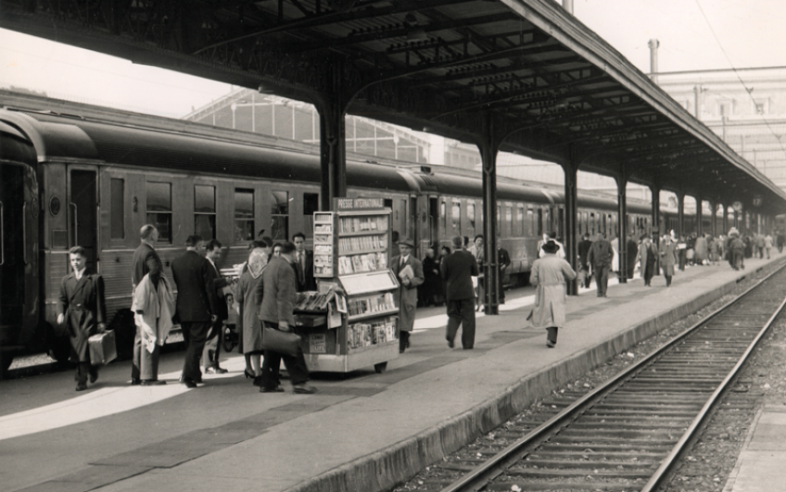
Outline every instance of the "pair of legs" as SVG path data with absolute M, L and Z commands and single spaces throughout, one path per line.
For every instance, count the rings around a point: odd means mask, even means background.
M 558 327 L 547 327 L 547 347 L 552 348 L 556 345 L 557 341 L 558 331 Z
M 451 300 L 447 301 L 447 308 L 448 322 L 446 330 L 446 339 L 449 345 L 452 349 L 460 325 L 462 328 L 461 343 L 463 349 L 471 349 L 474 347 L 475 329 L 474 299 L 463 299 L 461 300 Z
M 158 381 L 158 371 L 160 351 L 160 346 L 156 345 L 152 353 L 142 346 L 142 339 L 141 328 L 137 325 L 134 341 L 132 371 L 131 384 L 151 384 Z
M 595 277 L 597 292 L 597 297 L 605 297 L 606 295 L 610 265 L 595 265 L 593 268 L 593 273 Z
M 672 279 L 673 276 L 669 275 L 664 275 L 664 276 L 666 280 L 666 286 L 668 287 L 671 285 Z
M 400 331 L 399 336 L 399 353 L 404 353 L 405 349 L 409 347 L 409 340 L 410 332 L 406 331 Z
M 279 372 L 282 358 L 289 374 L 292 385 L 296 392 L 299 392 L 298 387 L 306 388 L 306 384 L 309 379 L 309 374 L 302 350 L 299 347 L 297 354 L 292 356 L 268 350 L 264 350 L 264 359 L 261 371 L 261 392 L 272 392 L 277 391 L 279 384 Z M 264 327 L 278 329 L 278 323 L 272 323 L 265 321 Z M 309 391 L 301 391 L 312 393 L 314 390 L 309 388 Z
M 210 321 L 206 322 L 181 322 L 182 331 L 186 347 L 186 352 L 182 374 L 182 382 L 189 386 L 194 385 L 202 380 L 202 374 L 200 368 L 200 358 L 204 348 L 208 331 L 211 325 Z
M 219 360 L 223 336 L 223 320 L 217 320 L 211 329 L 206 340 L 202 355 L 202 363 L 206 372 L 210 369 L 216 372 L 228 372 L 219 366 Z

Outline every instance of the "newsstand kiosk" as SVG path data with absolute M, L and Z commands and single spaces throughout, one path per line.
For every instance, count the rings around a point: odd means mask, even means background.
M 295 311 L 297 330 L 303 337 L 303 351 L 309 370 L 316 372 L 348 372 L 373 365 L 378 374 L 386 370 L 387 362 L 398 357 L 398 308 L 394 302 L 394 293 L 400 286 L 395 274 L 389 267 L 392 247 L 391 208 L 385 208 L 383 198 L 336 198 L 332 212 L 315 212 L 313 216 L 313 260 L 318 292 L 300 293 Z

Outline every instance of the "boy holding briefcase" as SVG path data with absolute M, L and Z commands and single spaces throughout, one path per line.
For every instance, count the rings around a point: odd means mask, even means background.
M 103 278 L 92 272 L 86 267 L 87 255 L 85 249 L 80 246 L 75 246 L 69 250 L 69 260 L 73 271 L 62 279 L 57 306 L 58 313 L 57 320 L 58 324 L 65 326 L 69 334 L 71 344 L 78 363 L 75 379 L 77 383 L 76 391 L 82 391 L 87 389 L 87 381 L 94 383 L 98 377 L 98 366 L 91 365 L 88 338 L 98 332 L 104 333 L 106 327 L 106 319 Z

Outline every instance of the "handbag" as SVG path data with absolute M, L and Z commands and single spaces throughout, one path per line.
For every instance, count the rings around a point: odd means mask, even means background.
M 262 341 L 261 345 L 264 350 L 268 350 L 290 356 L 296 356 L 299 349 L 301 340 L 300 336 L 294 333 L 281 331 L 277 329 L 269 327 L 263 327 L 262 332 Z

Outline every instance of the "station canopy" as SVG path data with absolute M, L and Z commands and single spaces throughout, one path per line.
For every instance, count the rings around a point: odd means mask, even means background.
M 477 144 L 489 121 L 497 138 L 504 138 L 502 149 L 610 176 L 625 176 L 627 180 L 730 205 L 734 200 L 744 203 L 747 210 L 770 214 L 786 213 L 786 194 L 735 152 L 600 37 L 551 0 L 209 0 L 184 2 L 171 0 L 104 0 L 99 2 L 26 0 L 3 0 L 0 13 L 5 28 L 152 65 L 310 102 L 329 99 L 345 101 L 346 112 Z

